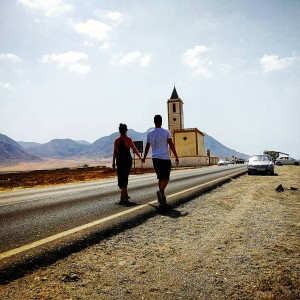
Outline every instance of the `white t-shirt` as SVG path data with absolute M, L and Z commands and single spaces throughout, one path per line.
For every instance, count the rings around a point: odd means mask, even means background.
M 170 156 L 168 144 L 167 140 L 171 138 L 171 135 L 169 131 L 163 128 L 156 128 L 148 132 L 147 139 L 147 143 L 150 143 L 152 150 L 152 157 L 155 158 L 163 159 L 168 160 L 170 159 Z

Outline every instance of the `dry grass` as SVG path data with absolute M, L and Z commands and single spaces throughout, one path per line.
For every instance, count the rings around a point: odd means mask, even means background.
M 112 158 L 107 158 L 96 160 L 92 160 L 88 158 L 81 158 L 77 160 L 71 160 L 63 159 L 65 160 L 55 159 L 43 159 L 42 161 L 32 162 L 26 162 L 17 164 L 10 166 L 0 166 L 0 172 L 29 171 L 40 170 L 60 168 L 75 168 L 80 167 L 86 164 L 90 166 L 100 166 L 98 165 L 110 167 L 112 162 Z
M 28 171 L 14 172 L 2 174 L 0 172 L 0 191 L 10 191 L 18 189 L 30 188 L 34 188 L 70 183 L 75 183 L 99 180 L 117 176 L 116 175 L 116 170 L 105 166 L 94 166 L 96 167 L 80 168 L 65 168 L 53 170 L 42 170 Z M 138 174 L 150 172 L 153 172 L 153 169 L 142 168 L 136 168 L 131 170 L 131 174 Z

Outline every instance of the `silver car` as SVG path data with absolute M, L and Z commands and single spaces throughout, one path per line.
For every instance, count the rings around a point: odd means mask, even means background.
M 268 155 L 254 155 L 250 157 L 248 165 L 248 174 L 250 175 L 254 173 L 262 173 L 274 175 L 274 164 L 271 157 Z
M 281 157 L 276 159 L 275 162 L 275 164 L 279 166 L 284 165 L 292 165 L 299 166 L 299 163 L 300 161 L 295 159 L 294 158 L 285 156 L 286 157 Z
M 229 164 L 228 160 L 220 159 L 218 163 L 218 166 L 227 166 Z

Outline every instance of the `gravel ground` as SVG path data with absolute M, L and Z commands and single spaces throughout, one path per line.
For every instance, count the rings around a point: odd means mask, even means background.
M 165 299 L 289 299 L 300 299 L 300 191 L 290 190 L 290 186 L 300 188 L 300 167 L 276 167 L 277 176 L 242 176 L 163 215 L 158 215 L 137 226 L 83 250 L 53 264 L 0 287 L 0 299 Z M 286 190 L 280 193 L 275 190 L 280 183 Z

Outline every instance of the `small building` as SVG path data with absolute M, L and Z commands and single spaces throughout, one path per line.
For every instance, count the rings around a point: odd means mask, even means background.
M 204 141 L 204 135 L 201 131 L 196 128 L 184 128 L 184 124 L 183 101 L 179 97 L 175 87 L 175 85 L 171 96 L 167 103 L 168 103 L 168 128 L 171 133 L 176 150 L 179 157 L 184 157 L 205 156 Z

